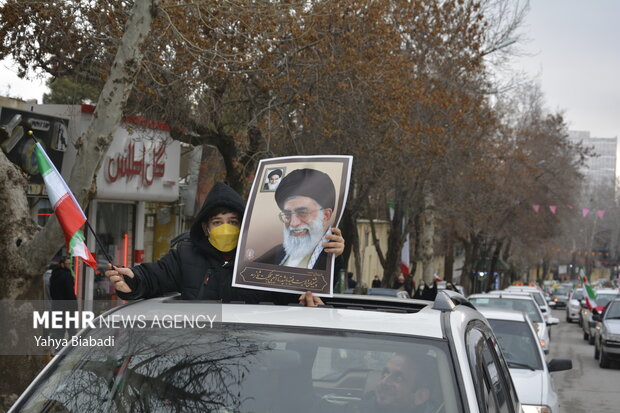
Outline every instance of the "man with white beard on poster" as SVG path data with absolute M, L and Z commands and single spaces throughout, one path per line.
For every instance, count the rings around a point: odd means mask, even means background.
M 290 267 L 316 269 L 326 269 L 327 253 L 337 252 L 322 245 L 336 237 L 341 239 L 341 233 L 339 229 L 332 227 L 328 233 L 330 221 L 334 212 L 336 194 L 334 184 L 328 175 L 318 170 L 306 168 L 292 171 L 282 179 L 275 193 L 275 200 L 281 210 L 279 217 L 283 224 L 283 243 L 273 248 L 254 261 Z
M 281 169 L 275 169 L 271 171 L 270 171 L 267 176 L 267 182 L 265 182 L 263 187 L 263 191 L 275 191 L 277 188 L 280 182 L 283 173 Z

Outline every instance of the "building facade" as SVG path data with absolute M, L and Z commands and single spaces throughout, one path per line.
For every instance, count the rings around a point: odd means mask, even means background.
M 103 273 L 108 263 L 107 255 L 119 266 L 129 266 L 159 258 L 168 251 L 170 240 L 183 229 L 179 201 L 180 143 L 171 139 L 167 125 L 150 121 L 139 117 L 130 117 L 123 120 L 113 135 L 113 140 L 102 162 L 96 177 L 96 194 L 84 211 L 100 242 L 96 242 L 94 235 L 89 231 L 85 231 L 88 247 L 94 254 L 98 263 L 97 273 L 89 267 L 84 268 L 76 259 L 74 269 L 77 280 L 77 296 L 87 304 L 93 300 L 116 300 L 115 292 Z M 77 150 L 73 144 L 85 133 L 91 122 L 95 108 L 90 105 L 76 105 L 24 104 L 19 109 L 0 108 L 0 124 L 4 125 L 21 115 L 22 129 L 32 128 L 63 177 L 68 180 L 76 158 Z M 29 171 L 32 177 L 28 189 L 28 196 L 33 218 L 42 226 L 53 212 L 42 181 L 36 171 Z M 32 167 L 31 142 L 25 134 L 21 138 L 18 130 L 14 133 L 15 141 L 8 141 L 14 161 L 27 171 Z
M 617 152 L 618 148 L 617 141 L 617 137 L 609 138 L 591 137 L 589 131 L 569 131 L 569 140 L 575 143 L 581 142 L 586 147 L 593 148 L 594 156 L 587 158 L 586 168 L 582 172 L 585 176 L 586 186 L 590 187 L 605 186 L 616 187 L 617 160 L 618 160 Z

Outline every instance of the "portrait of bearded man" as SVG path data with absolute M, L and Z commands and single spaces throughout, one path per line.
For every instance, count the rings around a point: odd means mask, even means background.
M 323 244 L 329 241 L 325 237 L 328 232 L 330 223 L 334 212 L 336 193 L 332 179 L 325 173 L 315 169 L 305 168 L 292 171 L 281 180 L 275 193 L 275 200 L 280 210 L 278 216 L 283 225 L 283 242 L 256 259 L 255 262 L 272 264 L 299 268 L 326 269 L 327 255 L 330 251 L 323 248 Z M 340 230 L 336 228 L 331 228 L 332 233 L 340 237 Z
M 275 191 L 279 185 L 284 171 L 280 169 L 267 170 L 267 178 L 263 185 L 262 191 Z

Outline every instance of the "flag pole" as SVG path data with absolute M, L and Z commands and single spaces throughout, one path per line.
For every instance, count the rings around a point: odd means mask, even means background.
M 108 261 L 110 265 L 114 266 L 112 258 L 109 255 L 92 227 L 87 219 L 85 221 L 87 225 L 87 226 L 93 235 L 96 241 L 103 253 L 105 257 Z M 32 130 L 28 130 L 28 135 L 32 138 L 36 145 L 39 143 Z

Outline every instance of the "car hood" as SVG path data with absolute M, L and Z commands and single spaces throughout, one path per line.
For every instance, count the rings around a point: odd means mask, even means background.
M 519 400 L 522 404 L 543 405 L 543 396 L 548 390 L 548 382 L 543 379 L 544 370 L 537 370 L 533 371 L 525 369 L 520 369 L 510 368 L 510 373 L 518 395 Z
M 612 319 L 614 320 L 605 320 L 604 323 L 607 331 L 611 334 L 619 334 L 620 336 L 620 320 Z

